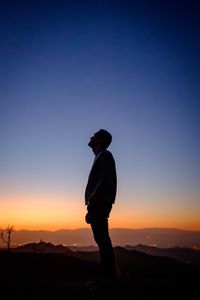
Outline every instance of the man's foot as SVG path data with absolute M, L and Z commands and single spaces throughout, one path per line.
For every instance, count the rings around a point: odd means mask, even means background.
M 100 284 L 101 280 L 102 279 L 93 279 L 95 280 L 90 280 L 85 283 L 86 288 L 90 288 L 89 289 Z
M 91 280 L 85 283 L 86 288 L 88 288 L 90 292 L 95 292 L 99 290 L 102 290 L 116 288 L 118 284 L 122 281 L 123 275 L 119 268 L 118 267 L 116 271 L 116 275 L 114 278 L 106 277 L 101 278 L 93 280 Z
M 116 280 L 112 280 L 102 279 L 103 280 L 99 280 L 89 286 L 88 287 L 89 291 L 92 292 L 97 292 L 101 290 L 106 290 L 115 288 L 117 286 L 117 282 Z

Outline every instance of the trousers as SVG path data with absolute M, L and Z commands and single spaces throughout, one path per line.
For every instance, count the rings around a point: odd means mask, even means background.
M 116 275 L 116 271 L 115 260 L 114 252 L 110 236 L 109 237 L 108 223 L 108 219 L 107 217 L 103 217 L 101 218 L 93 219 L 91 223 L 90 223 L 95 241 L 97 243 L 99 250 L 102 269 L 103 274 L 106 279 L 111 280 L 115 280 Z

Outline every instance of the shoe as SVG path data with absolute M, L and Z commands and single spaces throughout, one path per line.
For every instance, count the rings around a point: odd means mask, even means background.
M 117 282 L 115 280 L 111 280 L 103 279 L 104 280 L 100 280 L 95 283 L 97 284 L 94 284 L 89 287 L 88 287 L 90 292 L 95 293 L 99 291 L 102 291 L 112 289 L 116 287 L 117 286 Z
M 100 284 L 101 280 L 99 279 L 94 279 L 96 280 L 92 280 L 85 282 L 85 287 L 87 288 L 91 288 Z

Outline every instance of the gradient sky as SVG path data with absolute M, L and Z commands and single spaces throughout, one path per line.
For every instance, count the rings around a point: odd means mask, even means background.
M 0 18 L 0 205 L 0 228 L 14 223 L 16 229 L 49 229 L 89 227 L 84 220 L 86 208 L 84 204 L 84 190 L 94 156 L 87 144 L 91 135 L 100 128 L 108 129 L 113 135 L 113 142 L 110 148 L 116 160 L 118 179 L 118 190 L 116 202 L 110 218 L 110 226 L 135 228 L 150 227 L 173 227 L 196 230 L 200 230 L 200 154 L 199 122 L 200 12 L 197 1 L 33 1 L 19 1 L 1 3 Z

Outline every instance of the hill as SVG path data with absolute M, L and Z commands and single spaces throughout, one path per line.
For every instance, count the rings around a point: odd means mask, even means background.
M 51 243 L 46 243 L 43 241 L 38 242 L 40 243 L 29 243 L 22 246 L 16 247 L 18 248 L 14 248 L 10 251 L 17 253 L 47 253 L 66 254 L 70 255 L 72 252 L 70 249 L 62 245 L 54 245 Z
M 98 256 L 97 254 L 90 254 L 90 252 L 94 252 L 98 253 L 98 248 L 93 246 L 83 247 L 71 246 L 73 247 L 68 247 L 61 245 L 54 245 L 51 243 L 46 243 L 41 241 L 38 243 L 29 243 L 19 247 L 11 249 L 12 252 L 17 253 L 30 253 L 51 254 L 49 253 L 61 254 L 72 255 L 70 256 L 85 258 L 85 257 L 92 258 Z M 184 262 L 188 264 L 200 265 L 200 250 L 188 248 L 174 247 L 176 248 L 159 248 L 154 246 L 138 245 L 134 246 L 128 245 L 124 247 L 127 250 L 136 250 L 136 251 L 156 256 L 170 257 L 175 259 L 178 261 Z M 116 250 L 120 247 L 115 247 Z
M 1 283 L 4 288 L 9 291 L 10 296 L 27 299 L 28 294 L 34 297 L 45 298 L 54 297 L 57 299 L 60 297 L 68 299 L 73 297 L 77 297 L 93 299 L 102 299 L 102 297 L 112 299 L 131 299 L 133 296 L 137 299 L 147 299 L 151 298 L 158 299 L 168 299 L 174 295 L 191 298 L 198 292 L 198 287 L 200 267 L 184 263 L 179 262 L 171 258 L 145 254 L 136 250 L 130 250 L 120 247 L 114 247 L 117 263 L 123 274 L 122 280 L 114 290 L 103 290 L 97 295 L 90 295 L 88 291 L 84 286 L 85 281 L 93 278 L 97 278 L 100 274 L 99 251 L 85 252 L 86 251 L 69 252 L 64 254 L 52 253 L 8 253 L 4 251 L 0 251 L 1 271 Z

